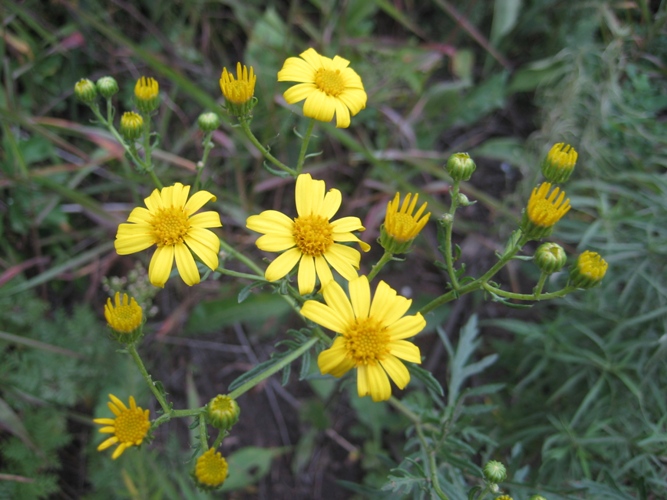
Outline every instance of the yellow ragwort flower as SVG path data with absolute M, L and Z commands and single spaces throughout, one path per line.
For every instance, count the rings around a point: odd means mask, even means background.
M 360 252 L 337 242 L 357 242 L 363 251 L 368 251 L 371 247 L 351 233 L 354 231 L 361 231 L 365 229 L 358 217 L 346 217 L 330 222 L 340 207 L 342 200 L 341 191 L 331 188 L 325 195 L 325 181 L 313 180 L 310 174 L 302 174 L 297 177 L 295 198 L 298 217 L 293 220 L 283 213 L 273 210 L 268 210 L 248 218 L 246 224 L 249 229 L 264 234 L 256 242 L 258 249 L 270 252 L 284 252 L 271 263 L 266 270 L 265 276 L 268 281 L 275 281 L 285 276 L 299 263 L 298 278 L 299 293 L 303 295 L 310 293 L 314 290 L 317 277 L 323 285 L 334 279 L 329 265 L 348 281 L 357 277 L 360 260 Z
M 340 377 L 353 368 L 357 368 L 357 389 L 360 397 L 370 395 L 374 401 L 386 400 L 392 395 L 388 375 L 401 390 L 408 384 L 410 377 L 408 370 L 399 358 L 410 362 L 421 363 L 420 350 L 415 344 L 404 340 L 419 333 L 427 324 L 420 313 L 409 316 L 404 316 L 413 301 L 398 295 L 385 281 L 380 281 L 372 301 L 368 278 L 363 275 L 349 282 L 349 300 L 341 287 L 333 280 L 323 287 L 323 294 L 326 305 L 314 300 L 306 301 L 301 310 L 303 316 L 339 334 L 330 348 L 319 354 L 318 365 L 322 373 Z
M 563 143 L 557 143 L 552 147 L 542 163 L 541 168 L 543 174 L 547 180 L 553 183 L 562 183 L 568 180 L 574 169 L 578 156 L 577 152 L 571 145 Z
M 215 201 L 215 196 L 207 191 L 199 191 L 188 198 L 190 187 L 177 183 L 172 186 L 154 190 L 144 201 L 147 208 L 137 207 L 131 212 L 127 222 L 119 225 L 115 243 L 116 252 L 121 256 L 139 252 L 156 244 L 157 248 L 151 260 L 148 271 L 149 279 L 154 286 L 163 287 L 168 279 L 175 259 L 178 271 L 184 282 L 191 286 L 200 282 L 200 275 L 191 251 L 210 269 L 215 270 L 218 266 L 219 239 L 209 228 L 222 227 L 218 213 L 211 211 L 195 214 L 207 201 Z
M 128 334 L 133 332 L 142 325 L 143 315 L 142 309 L 133 297 L 131 299 L 126 293 L 121 294 L 116 291 L 115 298 L 115 306 L 109 297 L 104 311 L 105 317 L 110 328 L 119 333 L 124 334 Z
M 154 78 L 148 77 L 140 77 L 136 83 L 134 91 L 137 107 L 141 112 L 148 113 L 156 110 L 159 104 L 159 87 L 158 83 Z
M 524 219 L 522 225 L 522 229 L 527 236 L 532 239 L 539 239 L 549 234 L 554 226 L 571 208 L 569 199 L 565 199 L 566 194 L 557 187 L 551 192 L 552 183 L 544 182 L 538 187 L 534 188 L 528 202 L 527 207 L 524 213 Z
M 206 452 L 201 455 L 197 460 L 194 474 L 197 481 L 203 489 L 214 489 L 221 486 L 224 482 L 228 473 L 228 464 L 220 452 L 216 452 L 213 448 L 209 448 Z
M 588 289 L 597 285 L 604 277 L 608 268 L 607 262 L 596 252 L 588 251 L 584 251 L 578 258 L 570 273 L 570 285 L 579 288 Z
M 422 215 L 427 207 L 427 203 L 423 203 L 417 212 L 418 213 L 414 213 L 418 200 L 419 194 L 408 193 L 399 208 L 400 197 L 400 193 L 396 193 L 394 199 L 388 203 L 384 223 L 381 229 L 381 243 L 384 249 L 389 252 L 395 254 L 406 253 L 410 248 L 412 241 L 421 231 L 428 221 L 431 214 Z
M 219 82 L 222 93 L 227 101 L 239 105 L 244 104 L 251 100 L 254 95 L 254 91 L 256 80 L 256 76 L 252 67 L 248 68 L 244 65 L 238 62 L 236 68 L 237 77 L 235 79 L 232 73 L 223 68 L 222 74 Z
M 140 114 L 131 111 L 129 112 L 124 112 L 120 120 L 120 132 L 123 138 L 128 141 L 134 141 L 141 137 L 143 131 L 144 121 Z
M 150 428 L 149 409 L 144 410 L 137 406 L 132 395 L 129 399 L 130 408 L 126 407 L 124 403 L 114 395 L 108 394 L 111 400 L 108 404 L 109 409 L 113 412 L 116 418 L 100 418 L 92 420 L 98 424 L 105 425 L 99 431 L 104 434 L 113 434 L 113 436 L 104 441 L 98 446 L 97 450 L 102 451 L 115 444 L 120 443 L 114 451 L 112 455 L 112 460 L 118 458 L 125 450 L 131 446 L 138 446 L 142 443 Z
M 366 107 L 367 96 L 361 78 L 353 69 L 349 68 L 349 61 L 338 56 L 332 59 L 318 54 L 313 48 L 309 48 L 298 57 L 291 57 L 286 60 L 278 74 L 278 81 L 298 82 L 284 93 L 284 98 L 290 105 L 305 100 L 303 111 L 305 116 L 329 123 L 336 115 L 336 128 L 347 128 L 350 124 L 350 114 L 353 116 Z

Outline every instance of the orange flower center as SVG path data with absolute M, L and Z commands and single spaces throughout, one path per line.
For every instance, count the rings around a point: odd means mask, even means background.
M 120 443 L 136 444 L 141 442 L 146 435 L 150 426 L 150 423 L 143 409 L 137 407 L 133 409 L 129 408 L 121 412 L 115 419 L 114 425 L 115 431 L 115 435 L 118 439 Z
M 344 80 L 339 70 L 327 70 L 322 68 L 316 71 L 314 80 L 318 89 L 330 96 L 336 97 L 342 93 L 345 89 Z
M 187 234 L 190 228 L 190 223 L 188 217 L 183 210 L 175 207 L 161 208 L 154 214 L 150 223 L 153 230 L 153 235 L 155 242 L 158 247 L 167 246 L 171 246 L 184 243 L 184 238 Z
M 333 243 L 333 231 L 331 225 L 325 217 L 317 215 L 312 215 L 308 216 L 295 218 L 294 224 L 293 235 L 297 246 L 301 252 L 305 255 L 316 257 L 323 255 Z
M 365 318 L 363 319 L 357 319 L 344 333 L 348 355 L 352 358 L 356 365 L 373 365 L 378 361 L 382 360 L 389 352 L 388 346 L 390 339 L 385 328 L 376 320 L 372 318 Z

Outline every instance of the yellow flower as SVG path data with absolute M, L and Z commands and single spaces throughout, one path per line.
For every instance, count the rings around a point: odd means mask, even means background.
M 148 409 L 144 410 L 136 405 L 134 398 L 131 395 L 129 399 L 130 408 L 126 407 L 124 403 L 114 395 L 108 394 L 111 400 L 108 404 L 109 409 L 113 412 L 116 417 L 115 419 L 107 418 L 100 418 L 92 420 L 98 424 L 105 425 L 99 431 L 104 434 L 113 434 L 113 436 L 104 441 L 98 446 L 97 450 L 102 451 L 117 443 L 120 443 L 112 455 L 112 460 L 118 458 L 125 450 L 131 446 L 139 446 L 148 433 L 150 426 L 149 413 Z
M 401 390 L 408 384 L 410 377 L 408 370 L 399 358 L 410 362 L 421 363 L 419 347 L 403 339 L 414 336 L 425 327 L 426 322 L 420 313 L 410 316 L 404 316 L 413 301 L 398 295 L 385 281 L 380 281 L 372 301 L 368 278 L 363 275 L 349 282 L 349 300 L 341 287 L 333 280 L 323 287 L 323 294 L 326 305 L 314 300 L 306 301 L 301 310 L 303 316 L 339 334 L 330 348 L 319 354 L 318 365 L 322 373 L 340 377 L 353 368 L 357 368 L 357 386 L 359 397 L 370 395 L 374 401 L 387 400 L 391 395 L 391 389 L 387 374 Z
M 201 455 L 197 460 L 195 468 L 195 477 L 199 484 L 204 489 L 215 489 L 223 484 L 228 474 L 228 465 L 221 453 L 217 452 L 211 447 L 206 452 Z
M 227 101 L 239 105 L 244 104 L 251 100 L 254 94 L 254 90 L 256 81 L 256 76 L 252 67 L 248 70 L 246 66 L 238 62 L 236 67 L 237 71 L 236 80 L 232 73 L 228 72 L 226 68 L 224 68 L 219 82 L 222 93 Z
M 148 114 L 158 108 L 159 102 L 159 87 L 158 83 L 154 78 L 146 77 L 140 77 L 136 83 L 134 91 L 137 106 L 140 111 Z
M 367 97 L 361 78 L 354 70 L 348 67 L 350 62 L 336 55 L 333 59 L 320 55 L 314 49 L 311 48 L 300 54 L 300 58 L 291 57 L 286 60 L 282 68 L 278 73 L 278 81 L 299 82 L 284 93 L 284 97 L 290 105 L 305 100 L 303 111 L 305 116 L 321 121 L 330 122 L 336 114 L 336 127 L 341 128 L 347 128 L 350 124 L 350 112 L 353 117 L 361 110 L 365 108 Z
M 550 194 L 552 184 L 545 182 L 538 187 L 534 188 L 528 202 L 527 207 L 524 213 L 524 219 L 522 225 L 522 229 L 527 236 L 532 239 L 539 239 L 549 234 L 554 226 L 571 208 L 569 199 L 565 199 L 565 192 L 560 190 L 557 186 Z
M 190 187 L 177 183 L 161 190 L 156 189 L 143 201 L 148 209 L 141 207 L 134 208 L 128 218 L 128 222 L 119 225 L 115 243 L 116 252 L 120 255 L 127 255 L 147 249 L 153 245 L 158 246 L 150 262 L 148 274 L 151 282 L 154 286 L 163 287 L 169 277 L 175 259 L 178 271 L 185 283 L 191 286 L 200 282 L 200 277 L 195 261 L 190 250 L 196 254 L 206 266 L 214 271 L 218 266 L 219 238 L 208 228 L 221 227 L 219 214 L 210 210 L 194 215 L 206 202 L 217 199 L 208 191 L 200 191 L 188 198 Z
M 570 274 L 570 281 L 569 285 L 578 288 L 588 289 L 597 285 L 604 277 L 608 268 L 608 264 L 598 253 L 590 251 L 584 251 L 578 258 L 576 263 L 572 268 Z
M 578 156 L 576 150 L 568 144 L 562 143 L 557 143 L 552 147 L 547 156 L 543 161 L 541 167 L 542 172 L 546 179 L 553 183 L 562 183 L 567 181 L 574 169 Z
M 123 293 L 121 298 L 120 292 L 116 292 L 115 297 L 115 307 L 110 297 L 108 298 L 104 313 L 109 327 L 115 331 L 122 334 L 128 334 L 133 332 L 141 326 L 143 318 L 142 308 L 138 304 L 134 298 L 130 298 L 127 294 Z
M 384 249 L 389 252 L 395 254 L 406 253 L 410 248 L 412 241 L 421 231 L 428 221 L 430 216 L 430 212 L 422 216 L 427 207 L 427 203 L 423 203 L 415 215 L 414 213 L 418 200 L 418 194 L 413 195 L 408 193 L 399 209 L 400 194 L 396 193 L 394 199 L 388 203 L 384 224 L 381 229 L 381 243 Z
M 325 181 L 313 180 L 310 174 L 302 174 L 297 177 L 295 198 L 298 217 L 293 219 L 278 211 L 268 210 L 248 218 L 246 224 L 249 229 L 264 234 L 256 242 L 258 249 L 270 252 L 284 252 L 271 263 L 266 270 L 265 276 L 268 281 L 275 281 L 285 276 L 299 263 L 298 278 L 299 293 L 303 295 L 314 291 L 317 276 L 322 286 L 334 279 L 329 265 L 348 281 L 357 277 L 360 259 L 360 253 L 356 250 L 336 242 L 358 242 L 363 251 L 368 251 L 371 247 L 357 238 L 351 231 L 364 231 L 360 219 L 356 217 L 345 217 L 332 222 L 328 221 L 337 213 L 342 201 L 340 190 L 330 189 L 325 195 Z
M 126 112 L 121 116 L 120 123 L 120 132 L 123 138 L 128 141 L 133 141 L 137 139 L 142 135 L 144 122 L 143 118 L 138 114 L 134 112 Z

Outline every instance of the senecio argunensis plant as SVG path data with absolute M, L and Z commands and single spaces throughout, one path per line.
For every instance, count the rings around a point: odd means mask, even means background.
M 203 138 L 203 153 L 193 178 L 164 184 L 157 175 L 153 153 L 160 139 L 151 122 L 160 109 L 160 86 L 155 78 L 142 76 L 134 84 L 134 108 L 117 115 L 113 100 L 120 87 L 114 78 L 106 76 L 94 83 L 84 78 L 75 85 L 75 94 L 124 148 L 128 160 L 153 186 L 138 186 L 145 197 L 118 226 L 114 245 L 118 255 L 150 255 L 147 277 L 153 286 L 196 286 L 205 280 L 209 287 L 222 280 L 239 280 L 248 290 L 263 288 L 281 295 L 300 318 L 304 328 L 287 332 L 292 338 L 270 360 L 245 373 L 202 407 L 175 409 L 161 385 L 151 378 L 139 353 L 147 316 L 137 299 L 117 290 L 104 307 L 110 338 L 124 346 L 122 352 L 131 357 L 160 407 L 155 416 L 138 406 L 132 394 L 109 395 L 109 414 L 96 418 L 101 433 L 112 435 L 97 447 L 101 451 L 117 444 L 111 458 L 118 459 L 130 448 L 150 442 L 155 429 L 176 418 L 191 418 L 198 429 L 190 471 L 193 482 L 205 491 L 222 487 L 231 469 L 219 449 L 241 417 L 243 394 L 299 359 L 316 355 L 320 375 L 355 380 L 357 396 L 387 403 L 408 420 L 413 450 L 406 448 L 406 458 L 392 473 L 387 488 L 406 493 L 411 487 L 401 486 L 400 477 L 422 478 L 416 484 L 437 498 L 448 498 L 447 491 L 467 484 L 469 498 L 512 498 L 502 490 L 508 472 L 502 461 L 490 460 L 482 467 L 469 455 L 470 468 L 454 475 L 445 448 L 451 452 L 457 427 L 457 392 L 451 392 L 445 402 L 443 388 L 421 364 L 423 353 L 415 342 L 430 320 L 432 311 L 469 293 L 480 291 L 488 298 L 510 305 L 555 299 L 599 284 L 607 270 L 607 263 L 596 252 L 584 251 L 563 275 L 561 289 L 545 290 L 560 280 L 548 278 L 565 268 L 568 258 L 563 247 L 553 242 L 542 242 L 531 255 L 521 254 L 528 243 L 549 237 L 558 223 L 573 208 L 561 184 L 570 177 L 578 156 L 573 146 L 556 143 L 540 165 L 546 180 L 533 188 L 514 231 L 496 261 L 479 276 L 468 275 L 452 239 L 458 208 L 474 204 L 460 190 L 476 171 L 476 162 L 466 153 L 454 153 L 443 166 L 442 177 L 449 180 L 451 201 L 446 213 L 434 213 L 424 192 L 395 193 L 386 198 L 386 216 L 377 231 L 381 256 L 375 263 L 365 262 L 372 243 L 364 234 L 361 213 L 349 214 L 342 209 L 345 193 L 304 171 L 310 140 L 317 122 L 335 122 L 336 127 L 347 128 L 368 103 L 362 78 L 342 56 L 324 57 L 311 47 L 296 57 L 288 57 L 277 76 L 278 82 L 296 83 L 283 92 L 289 106 L 303 101 L 302 114 L 307 120 L 294 166 L 285 164 L 257 139 L 252 130 L 256 81 L 270 82 L 270 78 L 239 62 L 235 74 L 224 67 L 220 79 L 224 113 L 204 111 L 197 121 Z M 288 202 L 283 212 L 271 209 L 247 216 L 246 229 L 265 261 L 259 261 L 225 241 L 214 184 L 202 190 L 202 178 L 213 143 L 210 138 L 226 117 L 264 156 L 268 173 L 293 180 L 294 202 Z M 421 233 L 430 223 L 435 226 L 441 256 L 436 263 L 447 275 L 441 295 L 418 307 L 392 284 L 392 274 L 375 281 L 390 262 L 400 265 L 408 259 Z M 509 290 L 496 281 L 499 271 L 514 259 L 532 260 L 540 276 L 529 294 Z M 411 397 L 411 377 L 420 379 L 427 400 Z M 220 263 L 220 257 L 237 260 L 248 272 L 232 271 Z M 408 391 L 400 400 L 397 390 Z

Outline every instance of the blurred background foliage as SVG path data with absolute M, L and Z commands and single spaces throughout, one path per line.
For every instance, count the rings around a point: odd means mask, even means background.
M 175 422 L 159 430 L 152 445 L 128 452 L 116 462 L 93 450 L 101 440 L 89 420 L 104 413 L 108 391 L 156 410 L 135 371 L 106 336 L 101 307 L 110 291 L 123 287 L 142 291 L 152 316 L 142 350 L 154 376 L 162 381 L 177 407 L 203 404 L 268 355 L 294 319 L 277 296 L 259 292 L 238 305 L 239 283 L 209 281 L 191 290 L 175 279 L 158 295 L 147 289 L 141 258 L 118 258 L 112 246 L 116 225 L 152 188 L 134 172 L 111 136 L 91 123 L 91 113 L 71 96 L 76 80 L 111 75 L 119 81 L 118 112 L 131 109 L 133 83 L 144 74 L 159 80 L 163 101 L 155 126 L 161 137 L 156 166 L 163 181 L 189 181 L 203 150 L 195 118 L 205 110 L 220 111 L 219 72 L 241 60 L 258 73 L 253 131 L 285 163 L 294 163 L 300 142 L 291 129 L 302 127 L 299 108 L 288 109 L 275 76 L 283 61 L 311 46 L 326 56 L 345 56 L 362 77 L 370 100 L 346 131 L 319 123 L 307 169 L 345 193 L 344 211 L 364 219 L 366 242 L 376 239 L 388 195 L 419 189 L 436 217 L 446 209 L 449 180 L 441 165 L 451 152 L 469 151 L 480 167 L 463 192 L 480 202 L 461 211 L 455 235 L 470 274 L 487 268 L 511 231 L 538 176 L 539 160 L 554 142 L 570 142 L 579 152 L 578 167 L 566 189 L 574 207 L 552 237 L 573 255 L 587 248 L 601 253 L 611 266 L 600 288 L 526 310 L 468 297 L 428 317 L 429 328 L 417 341 L 426 357 L 423 364 L 446 389 L 444 399 L 413 378 L 404 400 L 443 427 L 439 474 L 450 498 L 464 498 L 486 459 L 503 460 L 511 474 L 504 487 L 518 500 L 540 491 L 546 498 L 665 498 L 667 494 L 667 283 L 667 67 L 667 13 L 664 0 L 607 1 L 541 0 L 449 1 L 340 0 L 127 2 L 26 0 L 2 2 L 0 122 L 0 498 L 201 498 L 189 479 L 188 422 Z M 242 419 L 222 447 L 233 471 L 225 487 L 237 498 L 419 497 L 425 495 L 413 436 L 405 434 L 406 420 L 386 406 L 359 399 L 344 381 L 339 392 L 331 380 L 313 374 L 305 384 L 271 381 L 240 400 Z M 245 251 L 253 251 L 253 238 L 244 230 L 245 217 L 264 208 L 279 208 L 291 196 L 289 183 L 269 176 L 258 153 L 224 116 L 223 126 L 216 132 L 205 187 L 217 194 L 226 240 Z M 430 226 L 407 264 L 394 263 L 382 278 L 421 303 L 444 291 L 445 277 L 433 264 L 436 232 Z M 512 265 L 499 278 L 514 291 L 528 292 L 538 273 L 528 265 Z M 381 255 L 376 247 L 361 263 L 366 269 Z

